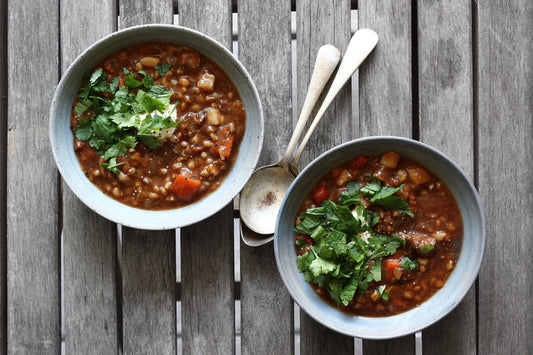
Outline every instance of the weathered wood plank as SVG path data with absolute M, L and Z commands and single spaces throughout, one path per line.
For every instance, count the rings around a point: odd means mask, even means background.
M 530 254 L 533 249 L 532 228 L 533 195 L 529 191 L 533 177 L 533 49 L 533 2 L 526 0 L 498 2 L 476 2 L 478 38 L 477 66 L 478 91 L 479 151 L 478 184 L 487 220 L 487 242 L 484 261 L 479 278 L 479 332 L 478 345 L 480 354 L 533 354 L 533 304 L 530 299 L 533 288 L 533 259 Z
M 183 354 L 226 354 L 235 352 L 235 332 L 234 269 L 233 260 L 234 252 L 232 203 L 218 213 L 204 221 L 181 230 L 182 270 L 182 314 Z M 197 1 L 180 1 L 178 5 L 180 25 L 198 30 L 212 37 L 231 50 L 231 0 L 216 1 L 199 0 Z
M 420 140 L 442 151 L 458 164 L 472 181 L 474 181 L 474 132 L 473 97 L 472 20 L 471 1 L 455 1 L 453 7 L 443 1 L 427 2 L 418 2 L 418 64 L 419 120 Z M 441 321 L 423 331 L 422 336 L 423 349 L 432 354 L 470 354 L 476 352 L 476 313 L 475 290 L 473 287 L 458 308 Z
M 162 231 L 147 231 L 122 228 L 122 285 L 123 305 L 122 309 L 123 323 L 123 353 L 176 353 L 176 263 L 175 258 L 176 238 L 174 230 Z M 171 0 L 158 1 L 126 0 L 119 2 L 119 28 L 148 23 L 172 23 L 173 16 Z
M 350 1 L 316 0 L 301 1 L 296 4 L 297 74 L 297 93 L 298 113 L 301 110 L 315 61 L 318 49 L 325 44 L 334 44 L 343 54 L 351 36 Z M 300 166 L 304 167 L 309 162 L 333 146 L 348 141 L 356 136 L 352 130 L 351 100 L 350 83 L 348 83 L 335 100 L 324 116 L 310 140 L 302 159 Z M 308 316 L 305 312 L 300 311 L 300 345 L 302 354 L 349 354 L 354 352 L 354 343 L 353 338 L 336 333 L 324 327 Z
M 49 144 L 47 127 L 49 109 L 55 86 L 59 77 L 58 66 L 58 1 L 21 1 L 8 2 L 8 50 L 7 57 L 9 65 L 7 101 L 8 121 L 7 189 L 7 336 L 8 353 L 17 354 L 58 354 L 60 347 L 59 272 L 58 179 Z
M 72 192 L 67 185 L 63 183 L 63 226 L 62 241 L 64 306 L 63 321 L 65 352 L 69 354 L 80 353 L 111 353 L 118 351 L 117 316 L 116 267 L 117 263 L 116 254 L 116 225 L 93 212 L 82 203 Z M 115 2 L 110 0 L 104 3 L 60 1 L 62 19 L 60 25 L 61 71 L 64 72 L 79 53 L 94 42 L 114 30 L 116 25 Z
M 273 163 L 279 160 L 289 140 L 293 125 L 291 95 L 291 33 L 290 2 L 285 0 L 267 1 L 240 1 L 238 10 L 239 14 L 239 58 L 250 73 L 258 89 L 262 102 L 265 116 L 264 141 L 259 166 Z M 293 303 L 277 272 L 272 243 L 256 248 L 250 248 L 241 243 L 241 272 L 242 354 L 291 354 L 294 350 Z
M 183 354 L 231 354 L 235 352 L 235 313 L 233 267 L 233 227 L 232 210 L 229 205 L 220 212 L 198 224 L 182 229 L 181 241 L 182 261 L 182 320 Z
M 0 1 L 0 22 L 2 25 L 0 27 L 0 311 L 0 353 L 7 353 L 7 218 L 7 190 L 7 119 L 7 55 L 7 1 Z
M 412 20 L 411 1 L 403 0 L 360 0 L 359 5 L 359 27 L 373 29 L 379 36 L 379 42 L 373 52 L 359 71 L 360 84 L 360 136 L 381 135 L 393 135 L 407 137 L 412 137 L 412 121 L 413 117 L 412 100 L 412 31 L 411 26 Z M 389 340 L 377 341 L 363 341 L 363 349 L 365 353 L 374 354 L 382 354 L 399 353 L 410 354 L 414 353 L 415 345 L 414 336 L 410 335 L 403 337 Z
M 123 317 L 123 354 L 145 353 L 150 354 L 176 354 L 176 287 L 175 238 L 170 238 L 170 234 L 139 230 L 123 227 L 122 246 L 122 272 L 123 278 L 122 289 L 123 303 L 122 307 Z
M 359 28 L 370 28 L 377 32 L 379 39 L 377 46 L 359 71 L 360 79 L 360 136 L 379 135 L 393 135 L 407 137 L 412 137 L 412 74 L 411 42 L 412 32 L 411 25 L 412 19 L 411 2 L 407 0 L 360 0 L 359 5 Z

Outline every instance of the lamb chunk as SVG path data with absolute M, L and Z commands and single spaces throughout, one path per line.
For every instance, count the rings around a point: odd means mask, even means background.
M 181 53 L 180 54 L 178 64 L 186 66 L 192 69 L 196 69 L 199 67 L 200 63 L 200 58 L 198 54 L 194 52 L 190 51 L 185 51 Z
M 409 231 L 405 232 L 398 232 L 399 237 L 405 240 L 407 246 L 414 250 L 418 253 L 422 254 L 426 254 L 431 251 L 434 247 L 437 241 L 436 237 L 422 233 L 414 231 Z

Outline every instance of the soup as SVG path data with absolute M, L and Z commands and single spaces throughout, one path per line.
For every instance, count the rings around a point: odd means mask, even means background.
M 216 63 L 197 51 L 182 45 L 159 42 L 149 42 L 131 46 L 118 51 L 101 62 L 82 84 L 74 101 L 71 117 L 71 124 L 74 135 L 74 148 L 82 169 L 88 179 L 107 195 L 125 204 L 142 209 L 174 209 L 193 203 L 218 188 L 234 164 L 245 130 L 245 110 L 238 91 L 228 76 Z
M 374 317 L 390 316 L 407 311 L 421 304 L 442 288 L 457 263 L 461 248 L 463 235 L 463 223 L 457 203 L 446 185 L 426 168 L 413 160 L 407 159 L 393 151 L 377 156 L 360 156 L 331 170 L 314 186 L 299 208 L 299 214 L 295 222 L 295 245 L 298 268 L 317 293 L 327 302 L 350 314 Z

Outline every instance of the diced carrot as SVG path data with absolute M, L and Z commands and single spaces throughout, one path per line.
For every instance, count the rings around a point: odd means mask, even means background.
M 350 162 L 349 165 L 351 169 L 356 169 L 363 166 L 364 165 L 368 162 L 368 159 L 364 156 L 360 156 Z
M 324 185 L 322 184 L 323 185 L 319 185 L 313 192 L 313 201 L 316 205 L 320 205 L 322 202 L 328 198 L 328 191 Z
M 172 186 L 172 189 L 178 198 L 185 201 L 190 201 L 192 198 L 198 191 L 201 185 L 201 181 L 191 178 L 185 177 L 182 175 L 178 175 L 175 180 Z
M 125 85 L 124 79 L 121 77 L 120 76 L 119 81 L 118 87 L 121 87 Z
M 112 66 L 113 65 L 108 64 L 104 64 L 103 67 L 104 71 L 108 73 L 109 74 L 113 74 L 115 70 L 114 69 Z
M 385 275 L 384 279 L 387 280 L 391 281 L 395 279 L 395 270 L 399 270 L 401 267 L 401 261 L 398 259 L 384 259 L 383 262 L 384 267 L 386 275 Z

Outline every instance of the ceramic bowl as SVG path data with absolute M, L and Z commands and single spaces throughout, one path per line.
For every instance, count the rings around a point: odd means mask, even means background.
M 398 337 L 413 333 L 427 327 L 436 322 L 455 308 L 470 289 L 478 274 L 483 255 L 486 235 L 484 214 L 480 199 L 474 187 L 457 165 L 444 155 L 432 147 L 413 140 L 396 137 L 368 137 L 354 140 L 336 147 L 323 154 L 308 165 L 295 180 L 289 189 L 282 204 L 278 217 L 274 242 L 276 261 L 282 280 L 295 301 L 307 314 L 326 327 L 349 336 L 367 339 L 384 339 Z M 324 174 L 340 164 L 360 155 L 377 155 L 390 151 L 395 151 L 407 158 L 417 161 L 435 173 L 449 188 L 457 201 L 463 218 L 464 230 L 463 244 L 457 265 L 442 289 L 418 307 L 397 315 L 386 317 L 368 317 L 349 315 L 338 310 L 320 299 L 297 269 L 293 227 L 298 208 L 311 189 Z
M 60 81 L 54 95 L 50 113 L 49 131 L 52 150 L 58 168 L 65 182 L 84 204 L 102 216 L 112 221 L 129 227 L 152 230 L 172 229 L 192 224 L 211 216 L 232 201 L 242 188 L 255 168 L 261 150 L 263 138 L 263 114 L 260 99 L 254 83 L 244 67 L 231 52 L 210 37 L 193 30 L 178 26 L 154 24 L 133 27 L 113 33 L 93 44 L 80 55 L 67 70 Z M 197 50 L 216 62 L 223 69 L 233 81 L 239 92 L 246 111 L 246 129 L 235 164 L 219 188 L 202 199 L 190 205 L 178 209 L 156 211 L 139 209 L 127 206 L 105 195 L 85 177 L 73 149 L 73 136 L 70 126 L 70 118 L 72 103 L 83 77 L 93 69 L 104 58 L 122 48 L 138 43 L 156 41 L 171 42 L 188 46 Z

